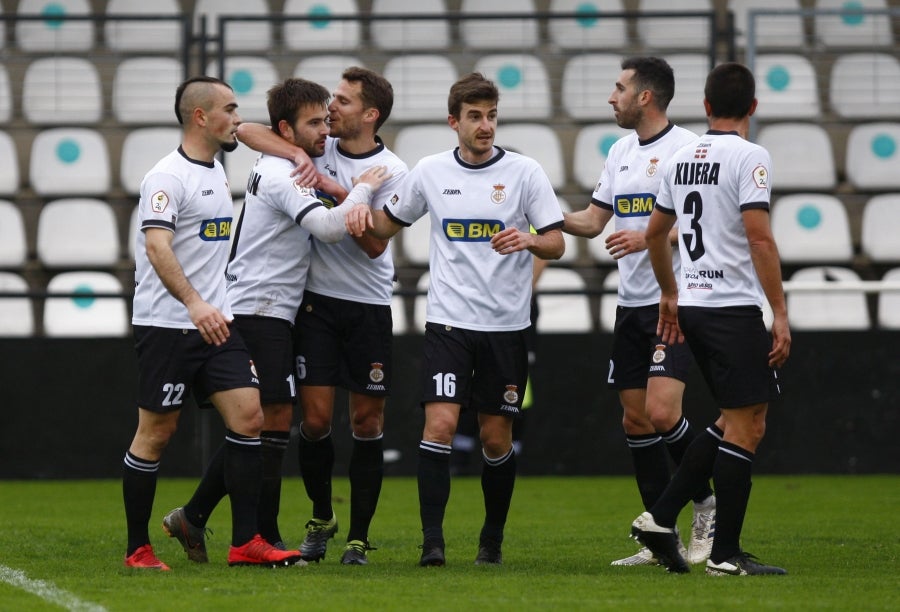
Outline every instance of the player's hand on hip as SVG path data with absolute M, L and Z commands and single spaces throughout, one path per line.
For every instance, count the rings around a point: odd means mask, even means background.
M 223 344 L 230 335 L 230 331 L 228 326 L 228 322 L 220 311 L 210 304 L 204 301 L 200 301 L 189 307 L 189 313 L 194 324 L 200 333 L 205 342 L 219 346 Z

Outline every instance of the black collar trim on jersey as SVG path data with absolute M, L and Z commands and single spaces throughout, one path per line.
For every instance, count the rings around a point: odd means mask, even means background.
M 180 155 L 186 160 L 191 163 L 209 168 L 214 168 L 215 166 L 214 161 L 208 162 L 191 158 L 186 154 L 181 145 L 180 144 L 177 150 Z
M 648 139 L 644 140 L 639 139 L 638 146 L 645 146 L 655 142 L 660 139 L 668 133 L 673 129 L 675 124 L 672 122 L 670 120 L 666 127 L 661 131 L 655 135 Z
M 456 147 L 453 152 L 455 158 L 458 164 L 468 169 L 481 169 L 492 165 L 497 162 L 505 156 L 506 152 L 505 150 L 498 146 L 494 145 L 494 149 L 496 150 L 496 154 L 490 159 L 480 164 L 470 164 L 462 159 L 459 153 L 459 147 Z
M 709 129 L 705 134 L 714 135 L 730 135 L 741 136 L 737 131 L 726 131 Z
M 340 143 L 340 139 L 338 139 L 337 148 L 338 151 L 342 156 L 353 159 L 364 159 L 375 155 L 381 152 L 385 149 L 385 145 L 380 137 L 376 135 L 374 138 L 376 142 L 376 147 L 362 154 L 353 154 L 348 152 L 341 148 Z

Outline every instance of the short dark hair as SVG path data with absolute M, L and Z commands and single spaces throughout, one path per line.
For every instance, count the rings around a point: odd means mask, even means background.
M 391 83 L 381 75 L 371 70 L 356 66 L 351 66 L 342 72 L 342 79 L 352 83 L 359 82 L 361 99 L 365 108 L 375 108 L 380 113 L 375 125 L 375 133 L 381 127 L 391 114 L 394 98 L 393 89 Z
M 707 76 L 704 92 L 705 97 L 710 106 L 710 113 L 712 117 L 740 119 L 748 115 L 755 98 L 755 79 L 750 69 L 740 63 L 728 62 L 715 67 Z
M 448 98 L 448 111 L 451 116 L 459 118 L 463 103 L 490 102 L 499 103 L 500 92 L 494 82 L 488 79 L 481 73 L 473 72 L 462 77 L 451 86 Z
M 621 63 L 622 70 L 634 70 L 634 75 L 633 79 L 638 91 L 648 90 L 652 92 L 657 106 L 662 111 L 666 110 L 675 93 L 675 81 L 673 69 L 663 58 L 649 56 L 625 58 Z
M 267 91 L 267 106 L 272 130 L 278 132 L 279 121 L 284 120 L 293 126 L 301 109 L 306 106 L 318 105 L 327 106 L 330 99 L 330 95 L 327 89 L 320 84 L 301 78 L 289 78 L 280 83 L 275 85 Z
M 175 114 L 179 124 L 184 124 L 184 116 L 193 110 L 190 108 L 181 108 L 185 92 L 192 84 L 202 83 L 226 86 L 230 91 L 232 88 L 228 83 L 218 78 L 206 76 L 196 76 L 187 79 L 180 84 L 176 89 L 175 102 L 174 106 Z

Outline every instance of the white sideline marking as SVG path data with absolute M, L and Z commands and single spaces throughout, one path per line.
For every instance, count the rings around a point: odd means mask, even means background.
M 55 604 L 72 611 L 107 612 L 103 606 L 89 602 L 84 602 L 71 593 L 58 588 L 50 582 L 28 578 L 23 571 L 0 565 L 0 581 L 35 595 L 45 601 Z

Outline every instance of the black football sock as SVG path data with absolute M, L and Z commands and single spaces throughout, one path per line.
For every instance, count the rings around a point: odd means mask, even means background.
M 443 544 L 443 520 L 450 493 L 450 480 L 449 461 L 451 450 L 451 446 L 422 440 L 419 445 L 418 486 L 421 519 L 424 542 Z
M 754 453 L 728 442 L 721 441 L 714 466 L 713 479 L 717 500 L 715 534 L 710 558 L 717 563 L 727 560 L 740 552 L 740 537 L 751 490 L 751 477 Z
M 282 541 L 278 526 L 278 519 L 282 482 L 282 472 L 284 455 L 290 440 L 290 432 L 268 430 L 261 433 L 262 483 L 258 513 L 260 535 L 270 543 L 274 544 Z
M 226 439 L 224 457 L 224 468 L 225 484 L 230 498 L 232 514 L 232 545 L 240 546 L 252 539 L 258 532 L 258 508 L 262 476 L 261 443 L 260 438 L 243 436 L 231 431 L 226 431 Z
M 226 445 L 224 441 L 217 449 L 211 458 L 201 479 L 192 497 L 184 507 L 185 517 L 195 527 L 204 527 L 216 506 L 227 494 L 225 482 L 225 459 Z
M 360 439 L 354 436 L 353 449 L 350 462 L 349 473 L 351 496 L 350 526 L 348 531 L 347 540 L 359 540 L 367 543 L 369 526 L 376 509 L 381 490 L 384 472 L 383 451 L 383 436 L 372 439 Z
M 683 458 L 684 454 L 697 435 L 686 418 L 682 415 L 679 420 L 673 428 L 666 432 L 661 433 L 662 438 L 665 442 L 669 453 L 676 465 L 680 465 Z M 698 503 L 703 501 L 712 495 L 712 489 L 707 481 L 702 488 L 693 496 L 693 500 Z
M 137 548 L 150 543 L 148 525 L 152 512 L 160 462 L 143 460 L 127 451 L 123 461 L 123 476 L 122 485 L 127 527 L 127 543 L 126 556 L 133 554 Z
M 485 510 L 485 519 L 480 535 L 480 541 L 493 540 L 500 544 L 503 540 L 504 529 L 510 506 L 516 478 L 516 454 L 511 448 L 507 454 L 494 460 L 483 455 L 484 460 L 481 481 Z
M 313 517 L 323 520 L 329 520 L 333 517 L 332 498 L 332 484 L 331 479 L 335 455 L 331 432 L 319 440 L 310 440 L 305 437 L 301 424 L 299 440 L 299 462 L 301 474 L 308 497 L 313 503 Z
M 645 509 L 651 508 L 662 494 L 670 480 L 670 473 L 666 448 L 661 437 L 657 433 L 638 435 L 626 435 L 626 441 L 631 454 L 635 472 L 635 476 L 641 498 Z

